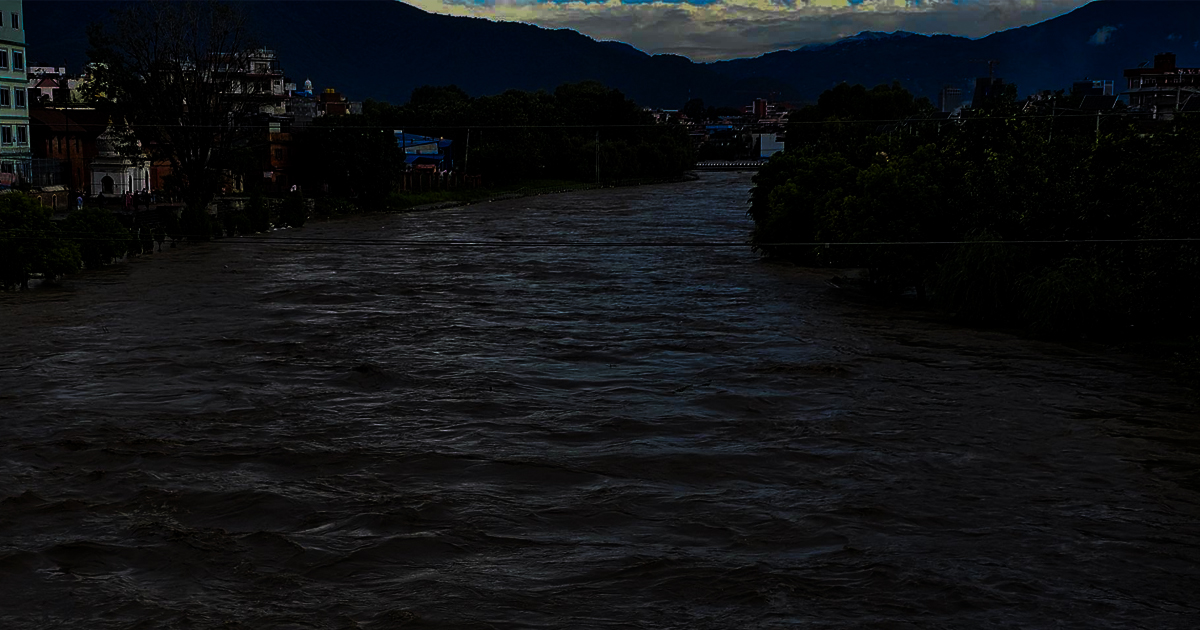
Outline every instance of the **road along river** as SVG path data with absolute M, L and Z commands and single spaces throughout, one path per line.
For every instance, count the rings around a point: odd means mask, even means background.
M 698 182 L 553 195 L 414 214 L 371 216 L 174 250 L 74 278 L 64 288 L 0 295 L 0 628 L 254 628 L 1196 628 L 1200 620 L 1200 423 L 1193 396 L 1152 367 L 1117 356 L 945 325 L 905 312 L 851 302 L 825 284 L 826 273 L 762 262 L 747 247 L 611 245 L 627 241 L 744 241 L 748 174 L 708 173 Z M 517 246 L 528 241 L 610 243 L 586 246 Z M 446 245 L 451 240 L 508 244 Z

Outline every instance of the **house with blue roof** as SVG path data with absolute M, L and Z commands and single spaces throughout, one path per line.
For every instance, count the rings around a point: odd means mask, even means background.
M 440 170 L 450 170 L 453 166 L 451 150 L 453 141 L 449 139 L 436 138 L 407 133 L 397 129 L 394 133 L 398 145 L 405 155 L 405 163 L 410 168 L 418 168 Z

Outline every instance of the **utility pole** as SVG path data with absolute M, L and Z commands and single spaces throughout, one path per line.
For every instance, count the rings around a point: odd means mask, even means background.
M 600 145 L 599 130 L 597 129 L 595 133 L 595 167 L 596 183 L 600 184 Z
M 1177 97 L 1175 107 L 1175 111 L 1179 112 L 1181 108 L 1181 100 L 1182 76 L 1182 70 L 1177 70 Z
M 1052 114 L 1050 120 L 1050 127 L 1048 139 L 1048 143 L 1052 143 L 1053 131 L 1053 127 L 1054 119 L 1056 111 L 1057 98 L 1052 96 Z
M 464 175 L 466 174 L 469 157 L 470 128 L 468 128 L 466 136 L 465 146 L 464 150 L 463 171 Z

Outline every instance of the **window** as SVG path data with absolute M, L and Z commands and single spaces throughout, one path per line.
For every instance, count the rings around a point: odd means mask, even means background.
M 28 127 L 25 125 L 18 125 L 16 129 L 17 131 L 17 144 L 22 146 L 28 144 Z
M 0 144 L 9 145 L 13 144 L 13 128 L 9 125 L 0 126 Z
M 0 87 L 0 107 L 5 107 L 3 108 L 11 107 L 11 93 L 8 87 L 4 86 L 5 87 Z
M 11 162 L 3 162 L 0 166 L 0 172 L 10 174 L 15 173 L 15 164 Z M 8 129 L 6 126 L 4 129 Z
M 20 20 L 19 13 L 11 13 L 11 24 L 12 28 L 16 29 L 20 29 Z
M 23 51 L 14 50 L 12 53 L 13 70 L 25 70 Z
M 0 69 L 8 69 L 8 49 L 0 49 Z
M 15 107 L 20 108 L 26 107 L 26 93 L 24 89 L 18 88 L 14 90 L 15 103 Z

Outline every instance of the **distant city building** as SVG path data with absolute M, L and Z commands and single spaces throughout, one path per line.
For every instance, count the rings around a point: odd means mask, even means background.
M 228 83 L 230 93 L 237 95 L 246 103 L 245 111 L 269 114 L 281 114 L 285 112 L 288 93 L 285 89 L 285 81 L 275 51 L 268 49 L 258 49 L 243 55 L 229 58 L 227 63 L 220 64 L 217 69 Z
M 1129 104 L 1131 108 L 1147 110 L 1162 118 L 1168 119 L 1173 117 L 1174 112 L 1184 109 L 1187 102 L 1194 95 L 1200 93 L 1200 68 L 1180 68 L 1176 66 L 1176 56 L 1172 53 L 1155 54 L 1153 67 L 1142 66 L 1124 71 L 1127 87 L 1125 94 L 1129 96 Z
M 772 133 L 763 133 L 761 134 L 755 134 L 755 142 L 758 147 L 758 156 L 762 159 L 766 159 L 785 149 L 785 143 L 784 139 L 780 134 Z
M 452 140 L 405 133 L 397 129 L 394 133 L 397 144 L 405 155 L 405 162 L 407 167 L 415 169 L 424 169 L 447 170 L 453 168 L 453 163 L 451 157 Z
M 362 114 L 362 102 L 350 102 L 346 97 L 339 93 L 333 88 L 327 88 L 318 96 L 318 101 L 321 112 L 325 115 L 337 115 L 358 114 Z M 306 81 L 306 88 L 310 87 L 309 81 Z
M 753 101 L 752 106 L 752 114 L 755 119 L 758 119 L 767 117 L 768 107 L 768 100 L 760 98 Z
M 938 107 L 940 112 L 947 113 L 953 113 L 962 107 L 963 103 L 963 89 L 956 87 L 946 86 L 939 92 L 938 101 Z
M 28 107 L 27 75 L 23 5 L 22 0 L 0 0 L 0 188 L 10 187 L 23 180 L 28 180 L 31 174 L 31 162 Z
M 756 98 L 750 105 L 741 107 L 742 114 L 749 116 L 751 120 L 760 125 L 782 125 L 787 113 L 793 108 L 790 103 L 782 102 L 772 102 L 764 98 Z
M 1071 92 L 1072 95 L 1088 96 L 1114 96 L 1114 82 L 1111 80 L 1097 80 L 1086 79 L 1073 82 Z
M 63 103 L 73 100 L 77 102 L 81 100 L 76 92 L 80 83 L 79 78 L 73 78 L 68 75 L 65 67 L 36 66 L 29 67 L 27 73 L 28 79 L 27 84 L 28 100 L 30 107 L 35 107 L 41 103 Z
M 1000 95 L 1005 85 L 1003 79 L 996 77 L 980 77 L 976 79 L 974 92 L 972 102 L 972 107 L 978 107 L 990 99 Z

